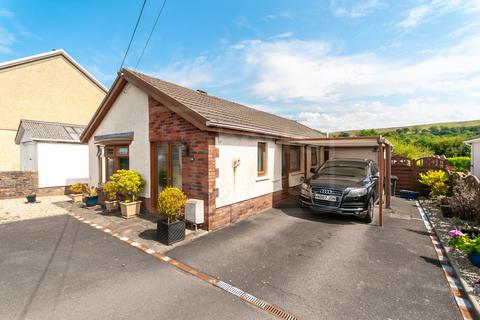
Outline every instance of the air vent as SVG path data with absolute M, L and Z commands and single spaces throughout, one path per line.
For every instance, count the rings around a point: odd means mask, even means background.
M 207 95 L 209 94 L 205 91 L 198 89 L 196 91 L 203 94 Z

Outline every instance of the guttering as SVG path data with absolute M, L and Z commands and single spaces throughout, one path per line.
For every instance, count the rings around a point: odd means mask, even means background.
M 83 143 L 79 140 L 75 140 L 57 139 L 39 138 L 32 138 L 31 141 L 44 142 L 50 142 L 67 143 L 81 144 Z

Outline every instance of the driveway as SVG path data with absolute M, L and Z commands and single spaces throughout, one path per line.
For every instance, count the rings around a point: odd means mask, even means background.
M 386 214 L 383 228 L 357 222 L 351 218 L 317 214 L 288 205 L 280 209 L 275 209 L 248 219 L 198 239 L 186 245 L 174 249 L 167 254 L 271 303 L 304 319 L 462 319 L 414 203 L 395 198 L 393 202 L 394 210 Z
M 37 219 L 0 225 L 0 316 L 1 320 L 20 319 L 226 319 L 270 319 L 269 315 L 210 285 L 182 272 L 171 266 L 79 221 L 66 215 Z

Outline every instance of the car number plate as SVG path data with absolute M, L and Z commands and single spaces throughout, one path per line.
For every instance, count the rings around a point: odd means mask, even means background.
M 337 201 L 337 197 L 335 196 L 319 194 L 315 194 L 315 199 L 319 200 L 323 200 L 328 201 L 335 202 Z

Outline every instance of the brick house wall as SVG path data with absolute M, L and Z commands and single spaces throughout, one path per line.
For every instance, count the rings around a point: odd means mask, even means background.
M 182 187 L 187 197 L 204 200 L 205 222 L 205 229 L 210 230 L 215 230 L 237 221 L 271 208 L 277 203 L 285 198 L 285 192 L 279 191 L 232 204 L 217 209 L 215 201 L 218 194 L 215 183 L 219 173 L 215 163 L 218 157 L 218 149 L 215 143 L 217 133 L 200 130 L 193 125 L 152 98 L 149 98 L 149 138 L 151 143 L 159 142 L 180 141 L 187 143 L 191 156 L 182 156 Z M 146 199 L 147 211 L 156 212 L 155 206 L 156 202 L 155 195 L 151 195 L 152 199 Z M 192 155 L 195 160 L 190 160 Z

